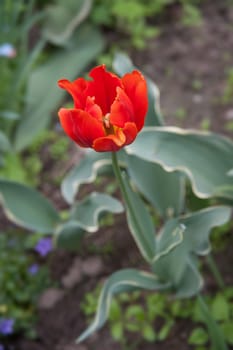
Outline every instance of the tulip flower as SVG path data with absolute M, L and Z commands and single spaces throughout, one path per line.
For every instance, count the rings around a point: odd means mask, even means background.
M 89 76 L 93 79 L 89 80 L 79 78 L 72 82 L 66 79 L 59 80 L 58 85 L 70 93 L 74 101 L 74 108 L 71 109 L 61 108 L 58 113 L 62 127 L 69 137 L 80 146 L 92 148 L 98 152 L 104 152 L 108 151 L 115 152 L 134 141 L 138 133 L 143 127 L 148 107 L 148 102 L 146 81 L 140 72 L 136 70 L 126 74 L 121 78 L 114 74 L 107 71 L 104 65 L 95 67 L 91 70 Z

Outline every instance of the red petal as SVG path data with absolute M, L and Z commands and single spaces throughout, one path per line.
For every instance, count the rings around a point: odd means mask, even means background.
M 125 146 L 133 142 L 136 137 L 138 132 L 137 129 L 136 125 L 133 123 L 126 123 L 124 129 L 117 129 L 115 135 L 112 134 L 101 138 L 96 139 L 93 144 L 93 148 L 98 152 L 115 152 L 119 150 Z
M 96 139 L 93 144 L 93 148 L 98 152 L 106 152 L 108 151 L 113 152 L 117 151 L 124 146 L 126 139 L 125 135 L 124 134 L 120 128 L 117 133 L 115 135 L 113 134 L 100 138 Z
M 132 143 L 135 139 L 138 133 L 138 131 L 136 125 L 133 123 L 126 123 L 124 128 L 123 129 L 123 133 L 125 134 L 126 138 L 125 146 L 126 145 L 128 145 Z
M 74 81 L 75 82 L 70 82 L 70 81 L 66 79 L 62 79 L 58 81 L 58 85 L 63 89 L 64 89 L 69 93 L 70 93 L 73 98 L 75 107 L 76 108 L 84 109 L 86 100 L 86 96 L 85 91 L 87 87 L 87 83 L 83 78 L 79 78 Z
M 141 73 L 135 70 L 131 73 L 128 73 L 123 76 L 122 81 L 124 88 L 125 91 L 132 103 L 134 108 L 135 118 L 135 122 L 139 131 L 140 131 L 144 124 L 145 118 L 148 108 L 148 101 L 146 81 L 145 80 Z
M 72 139 L 79 145 L 82 147 L 92 147 L 94 140 L 97 138 L 103 137 L 105 134 L 103 126 L 101 122 L 100 122 L 84 111 L 75 109 L 67 109 L 61 108 L 58 113 L 62 127 L 67 134 Z
M 96 67 L 92 69 L 89 75 L 94 79 L 89 82 L 86 94 L 88 96 L 95 96 L 95 103 L 99 105 L 102 110 L 103 114 L 104 115 L 110 112 L 111 106 L 116 96 L 116 89 L 118 86 L 122 86 L 121 79 L 112 73 L 106 71 L 105 66 L 101 65 Z
M 131 101 L 124 91 L 120 88 L 118 86 L 117 91 L 117 95 L 113 104 L 112 105 L 110 115 L 110 123 L 119 127 L 123 128 L 126 122 L 134 122 L 135 117 L 134 114 L 134 109 Z
M 95 105 L 95 99 L 94 97 L 90 97 L 88 96 L 86 101 L 86 105 L 85 110 L 87 112 L 93 117 L 98 120 L 102 122 L 103 121 L 103 117 L 101 109 L 96 103 Z

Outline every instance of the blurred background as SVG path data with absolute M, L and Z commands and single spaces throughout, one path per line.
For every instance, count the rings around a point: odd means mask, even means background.
M 119 53 L 129 57 L 134 65 L 154 81 L 160 91 L 160 103 L 165 125 L 199 129 L 221 133 L 231 138 L 233 134 L 233 0 L 35 0 L 0 0 L 0 178 L 14 181 L 37 189 L 52 201 L 65 217 L 67 206 L 60 193 L 61 181 L 68 169 L 80 159 L 81 155 L 64 135 L 57 121 L 57 111 L 59 106 L 70 103 L 64 92 L 57 87 L 57 80 L 64 77 L 71 80 L 81 76 L 86 76 L 89 69 L 95 65 L 104 63 L 110 71 L 114 60 Z M 140 323 L 126 331 L 119 324 L 119 314 L 133 302 L 139 305 L 137 310 L 128 312 L 144 319 L 148 317 L 148 311 L 154 304 L 161 313 L 151 316 L 156 325 L 164 325 L 156 336 L 148 327 L 141 336 L 143 342 L 137 349 L 149 350 L 156 347 L 152 344 L 156 337 L 160 342 L 157 347 L 161 350 L 170 349 L 185 350 L 189 349 L 202 350 L 208 349 L 208 335 L 202 330 L 197 331 L 198 317 L 194 311 L 196 306 L 189 301 L 184 309 L 179 302 L 173 303 L 162 296 L 149 297 L 135 294 L 130 301 L 127 295 L 113 307 L 110 331 L 105 329 L 85 345 L 74 345 L 74 340 L 95 312 L 97 290 L 83 299 L 85 292 L 95 288 L 99 278 L 119 267 L 119 251 L 124 252 L 121 238 L 115 239 L 116 228 L 112 229 L 113 219 L 110 215 L 102 225 L 105 239 L 97 237 L 94 244 L 88 243 L 82 252 L 69 252 L 54 248 L 51 238 L 39 224 L 31 235 L 18 228 L 0 209 L 0 350 L 43 350 L 132 349 L 124 344 L 123 338 L 127 337 L 127 344 L 133 341 L 135 332 L 140 332 Z M 233 310 L 232 303 L 233 291 L 229 289 L 227 301 L 218 296 L 213 297 L 210 302 L 218 318 L 227 323 L 227 340 L 233 345 L 233 312 L 229 315 L 227 309 Z M 221 231 L 225 238 L 220 241 L 217 230 L 213 241 L 220 262 L 232 253 L 223 250 L 229 243 L 230 225 Z M 133 248 L 130 255 L 125 251 L 125 258 L 134 262 L 139 258 Z M 106 183 L 96 183 L 110 193 L 115 192 L 115 187 Z M 230 264 L 226 261 L 223 267 L 227 279 L 232 273 Z M 124 245 L 131 244 L 130 238 L 123 238 Z M 120 216 L 114 227 L 124 222 Z M 140 309 L 141 300 L 148 309 Z M 111 236 L 113 243 L 105 243 Z M 91 189 L 83 189 L 84 194 Z

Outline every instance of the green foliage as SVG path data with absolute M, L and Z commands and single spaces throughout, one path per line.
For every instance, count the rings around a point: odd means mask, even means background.
M 25 184 L 34 186 L 38 185 L 42 181 L 41 174 L 43 170 L 43 159 L 37 155 L 41 154 L 45 156 L 45 161 L 51 160 L 56 161 L 62 162 L 67 160 L 68 155 L 68 151 L 70 143 L 68 138 L 63 135 L 59 135 L 54 130 L 49 130 L 41 133 L 33 142 L 30 146 L 25 153 L 21 154 L 17 153 L 9 152 L 5 155 L 2 165 L 0 168 L 0 177 L 19 182 Z
M 131 41 L 134 46 L 140 49 L 145 47 L 145 39 L 156 36 L 158 33 L 158 28 L 150 26 L 146 22 L 146 18 L 151 14 L 150 10 L 154 10 L 153 1 L 149 1 L 146 3 L 140 0 L 131 0 L 126 2 L 123 0 L 118 0 L 113 2 L 108 0 L 94 0 L 94 6 L 91 13 L 91 20 L 98 25 L 102 25 L 110 27 L 120 31 L 129 35 Z
M 209 342 L 209 335 L 204 327 L 201 309 L 196 300 L 171 300 L 167 295 L 156 293 L 150 294 L 138 291 L 128 293 L 122 293 L 115 297 L 112 301 L 109 314 L 109 327 L 112 337 L 126 347 L 132 344 L 132 333 L 135 341 L 135 349 L 140 347 L 143 341 L 154 342 L 162 341 L 168 338 L 179 320 L 185 319 L 189 322 L 192 329 L 187 339 L 189 344 L 195 346 L 196 350 L 201 346 L 206 346 Z M 233 309 L 233 295 L 232 288 L 226 288 L 223 294 L 219 293 L 213 296 L 208 298 L 208 304 L 211 308 L 211 312 L 215 320 L 220 322 L 226 341 L 232 345 Z M 86 294 L 81 304 L 81 309 L 89 321 L 96 311 L 98 297 L 100 293 L 101 286 L 100 285 L 94 289 L 94 291 Z
M 130 334 L 133 333 L 135 338 L 135 344 L 139 345 L 144 340 L 149 342 L 162 341 L 168 337 L 174 323 L 172 316 L 169 313 L 167 305 L 167 296 L 160 294 L 145 294 L 138 291 L 130 293 L 123 293 L 113 299 L 111 305 L 109 316 L 109 326 L 112 337 L 117 341 L 126 346 L 130 344 Z M 97 304 L 96 300 L 100 290 L 100 286 L 91 293 L 86 294 L 82 303 L 81 306 L 83 313 L 88 317 L 94 315 Z M 155 330 L 155 321 L 159 321 L 160 325 L 159 329 Z
M 106 219 L 105 213 L 120 213 L 123 211 L 123 207 L 120 201 L 106 194 L 92 192 L 91 194 L 86 196 L 82 201 L 77 201 L 73 206 L 64 223 L 59 226 L 56 231 L 56 242 L 57 246 L 65 247 L 72 250 L 77 249 L 83 236 L 87 232 L 94 232 L 98 230 L 100 224 L 103 224 L 103 218 Z
M 43 24 L 43 36 L 50 42 L 57 45 L 65 46 L 69 45 L 70 41 L 75 30 L 86 18 L 90 12 L 91 8 L 92 0 L 69 0 L 65 2 L 65 4 L 63 0 L 57 0 L 53 3 L 46 7 L 46 16 L 45 20 Z
M 24 116 L 15 133 L 14 142 L 15 149 L 19 152 L 29 145 L 34 140 L 37 135 L 47 127 L 51 119 L 52 113 L 58 105 L 65 92 L 58 88 L 56 82 L 65 75 L 68 79 L 72 79 L 78 75 L 84 70 L 88 63 L 92 61 L 102 50 L 104 45 L 104 40 L 97 29 L 87 25 L 83 25 L 78 31 L 74 33 L 72 44 L 69 48 L 55 50 L 54 52 L 45 63 L 33 70 L 27 82 L 26 97 L 26 104 L 24 107 Z
M 97 313 L 94 320 L 84 332 L 80 336 L 78 339 L 79 342 L 82 341 L 95 331 L 102 327 L 109 315 L 111 308 L 111 306 L 114 295 L 124 292 L 139 290 L 147 289 L 153 291 L 159 290 L 162 291 L 168 289 L 168 284 L 161 283 L 156 276 L 152 274 L 145 271 L 141 271 L 134 269 L 122 269 L 112 274 L 110 278 L 106 281 L 102 289 L 98 300 L 98 304 Z M 114 315 L 120 315 L 120 309 L 116 303 L 114 309 Z M 130 318 L 132 313 L 134 314 L 136 312 L 132 306 L 130 313 Z M 136 308 L 139 310 L 140 316 L 137 316 L 141 321 L 142 315 L 140 308 Z M 119 334 L 119 326 L 118 328 L 118 336 Z
M 134 143 L 127 147 L 127 154 L 134 155 L 144 160 L 162 165 L 165 170 L 170 171 L 180 170 L 188 176 L 192 184 L 192 189 L 196 196 L 201 198 L 218 197 L 232 198 L 231 188 L 233 188 L 233 177 L 228 175 L 233 165 L 232 155 L 233 149 L 233 145 L 232 141 L 217 134 L 209 133 L 203 133 L 196 131 L 165 127 L 161 128 L 156 128 L 145 128 L 138 136 Z M 208 158 L 208 167 L 206 167 L 206 161 Z
M 64 7 L 61 1 L 48 7 L 37 9 L 35 0 L 29 0 L 26 7 L 24 1 L 2 0 L 0 6 L 0 43 L 7 41 L 15 46 L 17 50 L 15 57 L 0 57 L 0 73 L 2 81 L 0 89 L 0 116 L 1 132 L 9 141 L 12 148 L 11 152 L 17 153 L 34 141 L 35 137 L 49 125 L 52 113 L 65 93 L 57 88 L 56 81 L 63 75 L 72 78 L 79 74 L 86 66 L 103 48 L 103 40 L 97 28 L 93 28 L 85 25 L 79 28 L 77 33 L 76 29 L 86 18 L 90 9 L 91 1 L 77 1 L 69 0 Z M 43 20 L 47 22 L 43 34 L 29 49 L 29 37 L 33 26 Z M 59 50 L 45 50 L 45 43 L 49 41 L 63 46 L 62 37 L 66 47 Z M 33 158 L 27 166 L 39 169 L 40 165 Z M 61 148 L 52 150 L 55 157 L 59 157 Z M 19 178 L 25 182 L 27 175 L 17 174 Z M 62 18 L 67 23 L 57 23 Z M 57 19 L 57 11 L 61 16 Z M 53 37 L 59 38 L 59 43 Z M 50 52 L 51 60 L 47 58 Z M 6 169 L 6 176 L 10 170 Z M 4 152 L 1 147 L 0 152 Z
M 33 326 L 36 320 L 37 311 L 36 304 L 38 298 L 41 292 L 51 284 L 47 267 L 44 265 L 38 266 L 38 271 L 34 274 L 30 273 L 30 267 L 36 263 L 35 257 L 31 252 L 31 250 L 34 246 L 34 240 L 28 239 L 23 232 L 17 232 L 8 233 L 4 232 L 0 232 L 0 271 L 1 269 L 0 280 L 1 289 L 0 298 L 0 317 L 9 318 L 15 320 L 14 332 L 20 334 L 24 333 L 27 337 L 31 337 L 36 334 L 33 330 Z
M 0 57 L 0 73 L 2 80 L 0 91 L 0 113 L 1 129 L 12 141 L 14 130 L 14 126 L 19 123 L 22 117 L 22 109 L 26 99 L 24 98 L 26 82 L 29 74 L 37 59 L 43 47 L 40 42 L 29 52 L 28 42 L 31 28 L 37 23 L 39 22 L 43 15 L 43 13 L 38 11 L 35 14 L 33 10 L 34 0 L 29 0 L 26 7 L 24 1 L 2 0 L 0 6 L 0 43 L 8 42 L 16 47 L 15 57 L 10 58 L 6 57 Z
M 12 181 L 0 179 L 0 184 L 1 202 L 6 215 L 12 221 L 22 227 L 32 230 L 39 231 L 45 233 L 53 233 L 60 221 L 60 217 L 58 213 L 53 205 L 49 200 L 36 190 L 19 183 Z
M 228 132 L 233 132 L 233 121 L 231 120 L 227 122 L 226 122 L 224 126 L 225 130 L 230 131 Z
M 233 292 L 232 287 L 226 287 L 223 291 L 216 294 L 207 298 L 207 303 L 210 309 L 210 312 L 214 320 L 218 322 L 219 325 L 223 332 L 224 337 L 226 341 L 230 345 L 232 345 L 232 335 L 233 313 Z M 191 333 L 189 339 L 189 343 L 193 345 L 206 345 L 210 340 L 208 335 L 203 327 L 198 326 Z M 192 303 L 192 308 L 191 317 L 194 322 L 200 325 L 205 322 L 200 306 L 200 305 L 197 301 L 194 303 Z
M 196 26 L 201 24 L 202 22 L 202 16 L 200 11 L 198 7 L 191 1 L 188 2 L 184 0 L 182 2 L 181 0 L 183 7 L 183 11 L 181 21 L 184 26 Z
M 147 39 L 154 37 L 159 34 L 160 30 L 156 24 L 150 25 L 148 20 L 152 20 L 155 24 L 157 18 L 166 11 L 169 6 L 173 4 L 177 6 L 181 6 L 182 11 L 181 22 L 183 25 L 188 26 L 199 25 L 202 19 L 200 9 L 197 7 L 198 1 L 194 0 L 179 0 L 178 2 L 174 0 L 145 0 L 147 1 L 139 0 L 128 0 L 130 1 L 120 0 L 113 1 L 107 0 L 94 0 L 93 7 L 90 16 L 92 22 L 98 25 L 106 26 L 112 29 L 128 35 L 132 45 L 138 49 L 142 49 L 145 48 Z
M 210 118 L 206 117 L 204 118 L 203 118 L 200 124 L 200 129 L 204 131 L 206 131 L 210 130 L 211 126 L 211 122 Z
M 192 88 L 197 91 L 201 90 L 203 86 L 203 84 L 202 80 L 198 79 L 200 78 L 195 78 L 192 82 Z
M 186 109 L 185 109 L 181 107 L 179 108 L 175 111 L 175 117 L 180 120 L 182 121 L 183 120 L 187 117 L 187 113 Z
M 198 327 L 194 329 L 190 335 L 188 341 L 190 345 L 204 345 L 208 342 L 209 336 L 208 338 L 208 333 L 203 328 L 199 327 Z

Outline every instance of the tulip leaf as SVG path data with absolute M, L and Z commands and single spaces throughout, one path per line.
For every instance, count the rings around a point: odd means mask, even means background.
M 133 203 L 133 210 L 126 205 L 126 210 L 128 225 L 132 235 L 142 255 L 148 262 L 152 261 L 155 254 L 155 233 L 154 224 L 145 204 L 144 204 L 142 200 L 137 192 L 133 191 L 128 181 L 127 177 L 123 174 L 122 178 L 123 178 L 125 189 L 130 203 Z
M 90 183 L 94 181 L 100 168 L 105 166 L 111 164 L 111 161 L 109 155 L 105 153 L 98 153 L 91 150 L 87 153 L 83 159 L 81 159 L 80 163 L 76 166 L 67 174 L 62 183 L 61 188 L 62 194 L 65 199 L 69 204 L 73 203 L 73 202 L 81 184 L 85 184 Z
M 76 252 L 86 232 L 80 226 L 80 224 L 75 221 L 69 221 L 59 226 L 56 232 L 55 239 L 55 243 L 58 248 L 68 249 Z
M 128 156 L 127 162 L 129 174 L 133 182 L 149 202 L 158 210 L 159 214 L 166 218 L 178 215 L 182 212 L 184 207 L 185 185 L 184 177 L 179 173 L 175 172 L 171 173 L 166 172 L 159 164 L 149 162 L 132 155 L 133 156 Z
M 56 45 L 66 45 L 77 26 L 85 20 L 91 9 L 92 0 L 66 0 L 65 2 L 60 0 L 54 4 L 47 6 L 46 11 L 46 18 L 45 22 L 43 26 L 43 30 L 42 34 L 47 40 Z
M 0 152 L 4 152 L 9 151 L 11 146 L 10 147 L 10 143 L 8 138 L 1 130 L 0 133 Z
M 115 214 L 123 212 L 123 207 L 121 203 L 116 199 L 106 194 L 97 193 L 93 192 L 82 201 L 78 202 L 73 206 L 70 218 L 73 221 L 79 223 L 80 227 L 84 229 L 89 232 L 94 232 L 98 230 L 98 220 L 101 213 L 108 212 L 115 213 Z
M 77 340 L 79 342 L 83 341 L 93 333 L 102 327 L 106 321 L 108 317 L 112 298 L 115 294 L 126 291 L 131 291 L 139 289 L 156 290 L 165 290 L 169 288 L 169 284 L 164 284 L 160 282 L 156 276 L 147 272 L 134 269 L 125 269 L 116 272 L 110 276 L 103 286 L 99 299 L 98 304 L 97 312 L 95 318 L 93 322 L 80 336 Z
M 38 192 L 31 188 L 16 182 L 4 180 L 0 180 L 0 200 L 6 215 L 9 219 L 18 225 L 26 228 L 30 230 L 38 231 L 44 233 L 52 233 L 55 229 L 60 220 L 59 216 L 57 212 L 50 202 Z
M 131 155 L 134 155 L 146 161 L 153 162 L 161 165 L 166 171 L 171 172 L 178 170 L 186 174 L 190 181 L 194 192 L 199 198 L 208 198 L 214 196 L 223 196 L 226 198 L 232 198 L 232 191 L 223 191 L 224 188 L 232 188 L 233 184 L 233 178 L 230 174 L 230 171 L 233 167 L 233 143 L 228 139 L 213 133 L 205 133 L 197 131 L 183 130 L 178 128 L 160 127 L 147 127 L 140 133 L 134 143 L 130 145 L 126 148 L 126 152 Z
M 81 240 L 86 232 L 96 232 L 99 228 L 99 219 L 105 212 L 113 213 L 117 214 L 123 212 L 124 209 L 121 203 L 116 199 L 106 194 L 92 192 L 89 196 L 85 197 L 85 199 L 76 203 L 73 207 L 68 221 L 58 227 L 56 233 L 56 243 L 58 247 L 67 248 L 73 250 L 77 248 L 80 244 Z
M 157 86 L 150 78 L 146 77 L 148 92 L 149 103 L 149 107 L 145 122 L 145 125 L 160 126 L 164 124 L 163 118 L 161 114 L 160 107 L 159 98 L 160 100 L 160 94 L 159 90 Z M 113 62 L 113 67 L 117 74 L 121 75 L 122 76 L 127 73 L 139 68 L 135 67 L 130 59 L 127 55 L 122 53 L 119 53 L 115 55 L 115 58 Z
M 74 39 L 73 47 L 66 50 L 57 50 L 55 53 L 45 64 L 34 70 L 30 76 L 29 82 L 27 87 L 26 106 L 24 117 L 17 128 L 15 137 L 14 146 L 17 151 L 24 149 L 27 145 L 31 143 L 34 139 L 48 124 L 51 118 L 52 113 L 57 107 L 61 98 L 65 95 L 64 91 L 58 88 L 57 81 L 63 77 L 69 79 L 73 79 L 80 74 L 91 61 L 95 59 L 98 54 L 102 51 L 104 43 L 102 37 L 96 28 L 88 26 L 82 26 L 79 30 L 78 34 Z
M 211 229 L 217 226 L 221 226 L 229 220 L 231 215 L 231 211 L 229 207 L 223 206 L 217 206 L 198 211 L 194 213 L 179 217 L 174 219 L 168 220 L 157 237 L 156 242 L 156 255 L 160 257 L 154 262 L 153 267 L 154 272 L 163 279 L 172 283 L 177 296 L 182 297 L 188 297 L 197 293 L 202 285 L 202 279 L 198 272 L 195 255 L 205 255 L 209 253 L 210 249 L 209 237 Z M 171 241 L 174 240 L 173 234 L 181 225 L 186 228 L 183 233 L 183 238 L 180 243 L 175 245 L 173 250 L 169 250 L 169 254 L 162 254 L 170 236 Z

